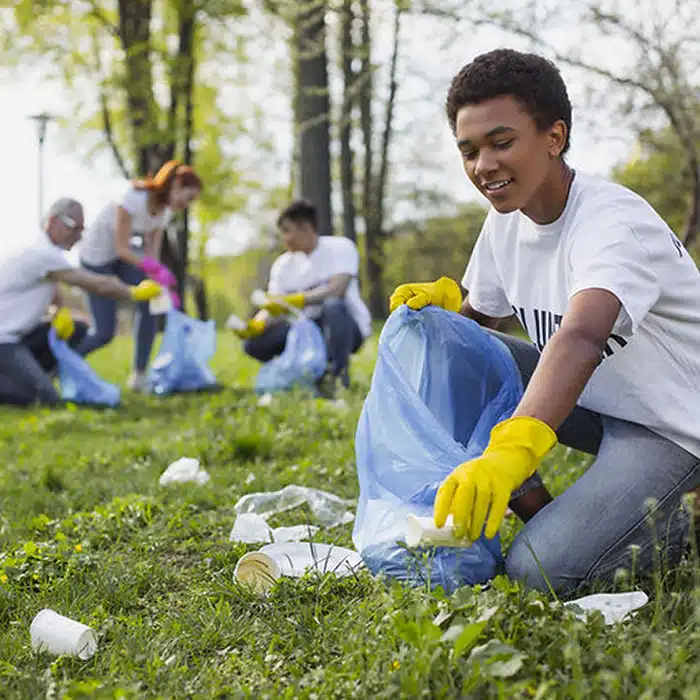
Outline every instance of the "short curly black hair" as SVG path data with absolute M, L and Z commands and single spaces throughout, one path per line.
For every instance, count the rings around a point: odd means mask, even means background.
M 290 221 L 296 224 L 309 223 L 315 230 L 317 227 L 317 210 L 315 206 L 307 200 L 302 199 L 291 202 L 280 214 L 277 219 L 277 226 L 279 227 L 286 221 Z
M 477 104 L 489 99 L 505 95 L 512 95 L 525 107 L 534 119 L 538 130 L 545 130 L 561 119 L 567 127 L 566 141 L 562 150 L 562 155 L 569 149 L 572 115 L 572 110 L 566 87 L 558 68 L 552 62 L 537 54 L 520 52 L 512 49 L 496 49 L 478 56 L 470 63 L 464 66 L 453 79 L 447 94 L 446 111 L 451 130 L 455 133 L 457 115 L 460 109 L 466 105 Z

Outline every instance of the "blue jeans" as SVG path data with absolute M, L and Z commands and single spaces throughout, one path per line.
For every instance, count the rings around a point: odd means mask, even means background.
M 0 404 L 23 406 L 38 403 L 53 405 L 61 404 L 61 399 L 54 386 L 51 375 L 56 369 L 56 361 L 48 345 L 48 335 L 50 323 L 44 322 L 22 338 L 20 343 L 0 343 Z M 78 345 L 87 333 L 87 325 L 76 321 L 74 336 L 68 341 L 71 346 Z
M 324 300 L 320 317 L 316 321 L 324 335 L 328 357 L 328 370 L 333 376 L 340 377 L 347 387 L 349 381 L 348 369 L 350 355 L 357 351 L 363 343 L 363 337 L 356 322 L 349 312 L 344 300 L 336 298 Z M 281 320 L 270 325 L 261 335 L 247 340 L 244 345 L 245 353 L 263 363 L 270 361 L 284 350 L 290 325 L 287 321 Z
M 118 301 L 94 294 L 87 294 L 92 318 L 92 326 L 86 337 L 75 349 L 78 353 L 84 356 L 110 343 L 116 332 Z M 150 312 L 148 302 L 143 302 L 136 305 L 136 311 L 134 327 L 135 337 L 135 345 L 133 365 L 137 372 L 144 372 L 147 367 L 156 333 L 156 320 Z M 95 266 L 80 262 L 84 268 L 94 273 L 117 276 L 125 284 L 135 286 L 146 278 L 145 273 L 138 268 L 119 259 L 105 265 Z
M 576 407 L 558 431 L 558 438 L 562 444 L 596 455 L 595 461 L 573 485 L 543 508 L 525 524 L 515 539 L 506 557 L 506 571 L 511 578 L 521 581 L 527 586 L 546 591 L 550 585 L 556 593 L 566 593 L 594 581 L 612 583 L 619 568 L 639 573 L 650 572 L 658 561 L 662 565 L 674 565 L 680 560 L 690 532 L 690 515 L 681 507 L 682 495 L 700 485 L 700 459 L 672 442 L 643 426 Z M 518 339 L 498 333 L 493 333 L 506 343 L 519 368 L 524 384 L 528 384 L 539 358 L 539 353 L 533 346 Z M 537 473 L 512 494 L 514 498 L 543 483 Z

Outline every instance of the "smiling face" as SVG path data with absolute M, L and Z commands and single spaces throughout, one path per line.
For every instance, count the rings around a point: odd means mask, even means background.
M 549 209 L 550 187 L 561 176 L 562 162 L 559 157 L 566 142 L 567 129 L 563 121 L 557 121 L 546 130 L 538 130 L 535 120 L 518 100 L 510 95 L 502 95 L 474 104 L 467 104 L 458 111 L 455 126 L 455 132 L 465 171 L 470 179 L 498 212 L 507 213 L 520 210 L 536 221 L 549 215 L 541 210 Z
M 46 230 L 50 240 L 58 247 L 69 251 L 81 239 L 84 226 L 84 215 L 82 207 L 76 205 L 68 210 L 66 213 L 53 215 L 49 219 Z
M 310 252 L 314 249 L 318 239 L 318 235 L 314 228 L 309 222 L 303 221 L 296 222 L 289 218 L 283 218 L 279 223 L 279 229 L 283 243 L 286 249 L 291 252 Z

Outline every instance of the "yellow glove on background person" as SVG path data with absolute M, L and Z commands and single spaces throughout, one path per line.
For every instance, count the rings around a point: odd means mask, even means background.
M 260 335 L 264 332 L 266 324 L 264 320 L 252 318 L 248 321 L 246 326 L 244 329 L 234 330 L 234 332 L 240 339 L 246 340 Z
M 267 297 L 267 302 L 260 307 L 275 316 L 283 314 L 288 311 L 288 306 L 301 309 L 305 304 L 305 298 L 303 293 L 296 293 L 283 296 L 272 295 Z
M 52 320 L 52 325 L 56 332 L 59 338 L 65 341 L 69 340 L 73 336 L 75 329 L 75 325 L 70 310 L 65 307 L 61 307 L 55 314 Z
M 442 277 L 436 281 L 429 283 L 411 283 L 400 285 L 390 297 L 390 311 L 392 312 L 401 305 L 406 304 L 410 309 L 418 310 L 430 305 L 438 306 L 449 311 L 459 312 L 462 304 L 462 293 L 457 283 L 453 279 Z
M 159 296 L 162 292 L 162 287 L 152 280 L 148 279 L 143 281 L 138 285 L 131 288 L 131 295 L 133 300 L 137 302 L 143 302 L 152 300 Z
M 557 441 L 556 433 L 545 423 L 532 417 L 514 417 L 499 423 L 492 429 L 488 446 L 481 456 L 460 465 L 443 481 L 437 493 L 434 508 L 435 525 L 439 528 L 445 524 L 448 514 L 452 513 L 456 537 L 460 538 L 466 534 L 472 542 L 478 539 L 486 522 L 485 537 L 492 538 L 498 532 L 513 491 L 535 472 L 541 460 Z

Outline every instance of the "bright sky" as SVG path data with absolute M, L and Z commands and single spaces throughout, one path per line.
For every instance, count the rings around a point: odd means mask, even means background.
M 500 38 L 486 34 L 469 43 L 470 49 L 466 54 L 460 46 L 451 46 L 447 54 L 436 51 L 433 55 L 425 49 L 426 31 L 410 21 L 405 26 L 405 42 L 402 49 L 411 66 L 410 75 L 400 89 L 396 123 L 398 135 L 394 145 L 396 182 L 405 186 L 418 182 L 423 186 L 436 186 L 466 200 L 476 196 L 464 176 L 442 113 L 443 96 L 450 79 L 463 63 L 481 51 L 505 44 Z M 0 78 L 0 133 L 2 137 L 2 159 L 6 166 L 0 169 L 0 197 L 5 219 L 4 233 L 0 240 L 0 248 L 9 237 L 24 236 L 38 224 L 38 151 L 36 125 L 27 117 L 45 110 L 68 118 L 72 108 L 62 95 L 61 88 L 25 71 L 21 79 Z M 60 196 L 74 196 L 84 203 L 88 224 L 124 184 L 107 155 L 89 163 L 81 155 L 82 146 L 58 124 L 49 124 L 44 153 L 45 183 L 44 206 Z M 606 175 L 613 165 L 628 154 L 631 146 L 630 140 L 607 138 L 607 134 L 576 118 L 576 113 L 570 160 L 573 166 L 583 171 Z M 575 107 L 585 111 L 581 78 L 563 69 Z M 229 252 L 240 246 L 240 235 L 234 235 L 224 227 L 212 252 Z M 415 79 L 416 72 L 428 76 L 429 100 L 425 101 L 426 82 Z M 424 169 L 416 165 L 425 159 L 431 159 L 433 167 Z M 240 229 L 240 221 L 234 228 Z

